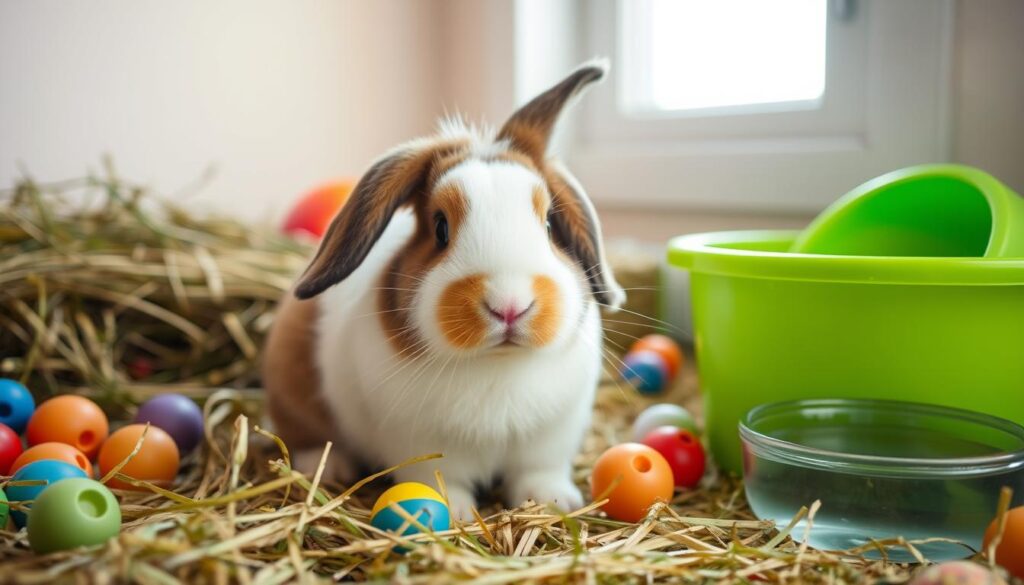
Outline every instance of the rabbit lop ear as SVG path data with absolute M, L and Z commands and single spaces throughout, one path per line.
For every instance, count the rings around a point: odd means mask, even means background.
M 462 143 L 421 140 L 402 146 L 375 162 L 359 181 L 349 198 L 330 225 L 313 260 L 302 276 L 295 290 L 295 295 L 301 299 L 312 298 L 348 277 L 365 259 L 386 228 L 396 210 L 412 202 L 415 197 L 424 191 L 431 169 L 438 160 L 462 147 Z
M 605 76 L 609 67 L 605 59 L 583 64 L 562 81 L 538 96 L 515 112 L 499 131 L 498 138 L 508 141 L 512 149 L 528 156 L 541 171 L 547 184 L 553 200 L 550 221 L 555 242 L 579 264 L 589 282 L 595 299 L 613 311 L 618 309 L 625 300 L 625 293 L 616 281 L 604 256 L 600 226 L 594 207 L 585 192 L 573 176 L 557 162 L 548 160 L 547 155 L 552 135 L 563 112 L 585 89 Z

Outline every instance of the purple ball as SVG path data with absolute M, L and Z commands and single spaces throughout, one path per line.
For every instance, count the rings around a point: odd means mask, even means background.
M 173 439 L 182 455 L 192 451 L 202 440 L 204 432 L 202 412 L 196 403 L 188 397 L 178 394 L 169 393 L 157 396 L 144 403 L 139 409 L 134 422 L 142 424 L 149 423 L 167 432 Z

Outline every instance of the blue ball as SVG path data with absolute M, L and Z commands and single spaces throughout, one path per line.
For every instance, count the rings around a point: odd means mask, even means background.
M 18 486 L 8 484 L 6 491 L 9 501 L 14 502 L 34 501 L 50 485 L 61 480 L 72 478 L 83 478 L 87 477 L 84 471 L 80 468 L 63 461 L 51 460 L 39 460 L 28 464 L 18 470 L 12 478 L 11 482 L 35 480 L 45 480 L 47 484 Z M 25 513 L 17 510 L 11 510 L 11 517 L 19 528 L 25 526 L 27 518 Z
M 395 505 L 403 510 L 425 528 L 434 532 L 448 530 L 451 526 L 449 510 L 442 496 L 434 489 L 424 484 L 416 482 L 404 482 L 389 488 L 378 498 L 371 512 L 371 525 L 383 531 L 396 533 L 405 526 L 401 533 L 402 536 L 409 536 L 420 532 L 419 528 L 411 523 L 401 514 L 392 509 L 390 505 Z M 403 553 L 408 551 L 403 547 L 395 547 L 396 552 Z
M 450 526 L 449 510 L 445 504 L 432 499 L 413 499 L 394 502 L 419 523 L 433 531 L 440 531 L 447 530 Z M 401 535 L 406 536 L 419 533 L 419 529 L 410 523 L 406 519 L 390 508 L 384 508 L 375 514 L 371 521 L 372 525 L 382 530 L 396 533 L 403 525 L 407 525 Z
M 35 409 L 35 402 L 32 395 L 26 387 L 17 381 L 6 378 L 0 378 L 0 423 L 4 424 L 19 434 L 23 433 Z
M 623 366 L 620 374 L 623 379 L 632 385 L 641 393 L 650 394 L 661 392 L 668 378 L 668 367 L 661 355 L 655 352 L 646 350 L 639 350 L 627 354 L 623 360 Z

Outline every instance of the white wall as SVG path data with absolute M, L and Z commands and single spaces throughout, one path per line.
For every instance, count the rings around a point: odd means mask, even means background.
M 214 181 L 194 198 L 195 207 L 211 207 L 256 220 L 279 214 L 290 199 L 311 186 L 334 177 L 361 172 L 375 156 L 396 143 L 430 130 L 440 109 L 438 13 L 430 3 L 398 0 L 353 1 L 305 0 L 301 3 L 282 0 L 89 0 L 0 0 L 0 187 L 10 186 L 21 164 L 40 181 L 84 176 L 87 165 L 97 170 L 101 152 L 111 154 L 124 177 L 142 180 L 169 194 L 193 181 L 213 162 L 218 170 Z
M 373 158 L 392 145 L 430 130 L 437 115 L 458 109 L 497 125 L 513 106 L 515 73 L 512 0 L 220 0 L 211 3 L 200 0 L 0 0 L 0 188 L 12 184 L 21 162 L 40 180 L 79 176 L 105 152 L 112 153 L 123 174 L 171 193 L 197 178 L 210 163 L 218 165 L 218 177 L 192 200 L 197 207 L 215 207 L 253 220 L 277 216 L 300 191 L 331 177 L 361 172 Z M 1014 0 L 959 1 L 956 21 L 954 88 L 954 151 L 956 160 L 981 166 L 1024 193 L 1024 69 L 1019 62 L 1024 51 L 1024 2 Z M 673 212 L 602 209 L 607 233 L 656 240 L 678 232 L 745 227 L 790 227 L 804 224 L 810 217 L 715 213 L 704 210 Z

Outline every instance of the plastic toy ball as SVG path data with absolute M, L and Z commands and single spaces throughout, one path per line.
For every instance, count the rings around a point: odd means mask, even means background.
M 668 374 L 670 379 L 675 378 L 685 361 L 684 355 L 678 344 L 668 336 L 657 334 L 651 334 L 643 337 L 638 340 L 630 347 L 629 352 L 633 352 L 645 350 L 652 351 L 661 355 L 668 367 Z
M 681 406 L 669 403 L 659 403 L 651 406 L 644 410 L 636 419 L 632 428 L 632 437 L 635 442 L 641 442 L 648 433 L 658 427 L 665 426 L 671 426 L 691 431 L 695 435 L 699 434 L 696 422 L 691 413 Z
M 672 470 L 675 487 L 692 488 L 698 484 L 704 473 L 706 464 L 704 451 L 699 439 L 688 430 L 678 428 L 671 426 L 662 426 L 653 430 L 643 439 L 642 443 L 658 451 L 666 460 Z
M 330 223 L 341 208 L 356 185 L 354 180 L 342 180 L 323 185 L 305 195 L 290 212 L 284 222 L 283 231 L 287 234 L 294 235 L 303 233 L 314 238 L 319 239 L 324 235 Z
M 637 443 L 625 443 L 610 448 L 599 457 L 592 472 L 592 497 L 595 501 L 605 498 L 609 499 L 603 508 L 610 518 L 628 522 L 637 522 L 644 518 L 649 508 L 658 501 L 669 502 L 673 493 L 673 481 L 672 470 L 662 455 L 648 446 Z
M 192 451 L 202 440 L 204 431 L 202 411 L 192 399 L 179 394 L 164 394 L 153 398 L 143 404 L 140 408 L 134 420 L 135 423 L 143 424 L 148 423 L 165 431 L 173 438 L 179 450 L 180 454 L 184 455 Z
M 9 475 L 11 466 L 23 452 L 22 443 L 20 437 L 11 428 L 4 424 L 0 424 L 0 475 Z
M 1012 575 L 1020 579 L 1024 579 L 1024 506 L 1008 509 L 1005 519 L 1005 525 L 1000 542 L 996 548 L 994 558 L 995 563 L 1002 566 Z M 982 551 L 987 551 L 992 540 L 996 536 L 998 525 L 994 519 L 985 532 Z
M 6 527 L 9 510 L 8 499 L 6 495 L 2 489 L 0 489 L 0 530 Z
M 29 445 L 36 445 L 47 442 L 59 442 L 68 444 L 76 448 L 89 458 L 93 458 L 108 435 L 109 427 L 107 418 L 99 406 L 86 398 L 74 395 L 62 395 L 43 402 L 37 409 L 29 421 L 27 428 L 27 437 Z
M 14 380 L 6 378 L 0 378 L 0 423 L 7 425 L 17 433 L 23 433 L 26 426 L 35 409 L 35 401 L 29 390 L 22 384 Z
M 384 492 L 377 500 L 371 512 L 371 525 L 381 530 L 397 533 L 403 526 L 407 526 L 400 534 L 404 536 L 420 533 L 420 529 L 408 521 L 408 519 L 394 510 L 391 505 L 396 504 L 420 524 L 432 531 L 442 531 L 450 528 L 450 513 L 447 505 L 439 493 L 425 484 L 414 482 L 406 482 L 397 484 Z
M 63 461 L 81 468 L 87 477 L 92 477 L 92 465 L 88 459 L 82 452 L 67 444 L 54 442 L 47 442 L 31 447 L 23 452 L 15 461 L 11 467 L 10 473 L 16 473 L 19 469 L 32 462 L 40 460 L 54 460 Z
M 150 426 L 140 450 L 120 469 L 119 473 L 135 479 L 158 483 L 169 483 L 175 478 L 179 469 L 180 457 L 178 449 L 172 437 L 158 427 Z M 146 428 L 145 424 L 132 424 L 115 431 L 101 448 L 98 460 L 101 476 L 104 476 L 131 454 Z M 141 491 L 146 489 L 112 477 L 107 483 L 110 488 Z
M 669 380 L 667 366 L 664 359 L 658 353 L 646 350 L 627 353 L 623 359 L 623 366 L 620 373 L 623 379 L 642 393 L 651 394 L 660 392 L 665 386 Z
M 29 512 L 28 537 L 32 550 L 40 554 L 86 546 L 100 545 L 120 534 L 121 512 L 117 501 L 109 489 L 100 483 L 91 479 L 78 478 L 62 481 L 48 488 L 41 493 Z
M 30 485 L 8 485 L 6 489 L 9 500 L 13 502 L 23 502 L 36 500 L 45 489 L 61 481 L 73 478 L 85 478 L 85 474 L 80 467 L 61 461 L 51 460 L 40 460 L 28 464 L 21 468 L 12 478 L 12 482 L 36 480 L 46 481 L 46 484 Z M 11 510 L 11 517 L 19 528 L 24 526 L 26 522 L 26 516 L 24 512 L 17 510 Z

